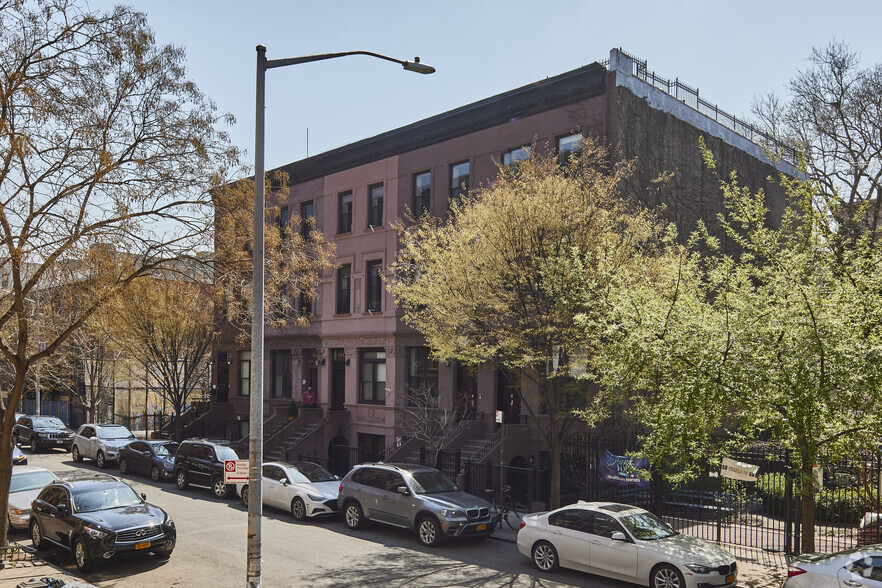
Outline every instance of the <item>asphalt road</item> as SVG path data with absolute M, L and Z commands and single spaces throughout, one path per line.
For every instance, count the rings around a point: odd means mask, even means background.
M 580 586 L 596 588 L 625 588 L 633 585 L 566 570 L 553 574 L 542 574 L 534 569 L 513 543 L 494 539 L 451 542 L 437 549 L 422 548 L 411 533 L 375 525 L 356 532 L 347 530 L 339 518 L 302 523 L 295 522 L 287 512 L 265 509 L 262 521 L 262 585 L 268 587 L 450 587 L 539 587 Z M 177 547 L 172 557 L 164 563 L 152 557 L 122 559 L 105 563 L 89 574 L 79 575 L 70 556 L 64 549 L 54 548 L 45 557 L 69 573 L 101 588 L 246 587 L 247 512 L 238 498 L 225 501 L 215 499 L 208 490 L 193 487 L 186 491 L 179 491 L 172 482 L 154 483 L 147 477 L 121 476 L 174 518 L 178 530 Z M 33 455 L 26 449 L 30 464 L 57 471 L 82 468 L 120 475 L 113 467 L 101 471 L 90 459 L 76 465 L 67 453 L 58 451 Z M 9 537 L 29 544 L 26 532 L 16 532 Z

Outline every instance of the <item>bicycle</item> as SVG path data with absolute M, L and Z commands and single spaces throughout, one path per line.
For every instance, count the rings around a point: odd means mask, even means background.
M 503 521 L 507 524 L 510 529 L 517 531 L 520 527 L 521 521 L 527 510 L 524 506 L 518 503 L 514 502 L 511 496 L 511 485 L 505 485 L 502 491 L 502 502 L 501 506 L 494 498 L 492 489 L 485 490 L 488 496 L 488 500 L 493 504 L 497 511 L 496 521 L 500 529 Z

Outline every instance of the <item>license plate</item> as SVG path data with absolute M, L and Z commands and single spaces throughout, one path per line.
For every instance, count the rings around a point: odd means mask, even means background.
M 726 583 L 733 583 L 735 580 L 735 575 L 733 574 L 731 574 L 726 576 Z
M 483 531 L 487 529 L 486 524 L 480 524 L 476 526 L 476 530 L 479 531 Z
M 135 545 L 135 550 L 141 549 L 145 549 L 150 547 L 150 543 L 151 542 L 147 541 L 146 542 L 142 542 Z

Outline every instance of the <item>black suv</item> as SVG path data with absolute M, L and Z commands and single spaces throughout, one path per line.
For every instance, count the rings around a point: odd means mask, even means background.
M 58 418 L 53 416 L 26 415 L 19 418 L 13 430 L 13 437 L 21 444 L 30 444 L 31 451 L 36 452 L 46 448 L 59 447 L 69 450 L 71 446 L 74 431 L 70 429 Z
M 190 484 L 210 488 L 217 498 L 227 498 L 235 494 L 235 486 L 224 484 L 224 461 L 229 460 L 247 459 L 247 446 L 220 439 L 207 439 L 195 438 L 183 441 L 177 450 L 174 460 L 174 474 L 177 486 L 181 490 L 186 489 Z
M 489 536 L 496 527 L 497 512 L 488 501 L 463 491 L 440 471 L 426 466 L 407 464 L 389 464 L 378 463 L 357 465 L 341 481 L 338 500 L 348 529 L 359 529 L 369 520 L 414 530 L 420 542 L 427 546 L 438 546 L 446 537 Z
M 101 474 L 54 481 L 44 487 L 32 503 L 29 527 L 34 548 L 45 549 L 50 542 L 72 551 L 78 570 L 87 571 L 97 562 L 126 554 L 154 554 L 165 559 L 171 555 L 176 545 L 176 527 L 171 517 L 159 507 L 146 502 L 146 496 L 137 494 L 129 485 L 114 477 Z

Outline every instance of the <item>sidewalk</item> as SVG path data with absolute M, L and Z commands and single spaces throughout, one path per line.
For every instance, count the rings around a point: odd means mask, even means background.
M 0 570 L 0 588 L 14 588 L 23 582 L 31 580 L 38 586 L 44 586 L 45 582 L 41 584 L 35 581 L 45 578 L 49 578 L 63 581 L 64 588 L 96 588 L 69 574 L 63 569 L 44 559 L 30 547 L 25 546 L 13 555 L 9 555 L 6 551 L 0 552 L 0 562 L 2 566 Z
M 736 557 L 738 564 L 738 588 L 777 588 L 781 586 L 786 578 L 788 564 L 785 555 L 781 553 L 767 552 L 762 550 L 727 544 L 721 545 Z M 502 528 L 497 528 L 490 537 L 495 540 L 517 543 L 517 531 L 511 529 L 503 523 Z

